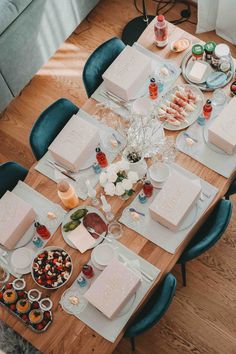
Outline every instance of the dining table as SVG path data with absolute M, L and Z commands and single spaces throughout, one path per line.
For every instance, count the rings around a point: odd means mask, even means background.
M 112 353 L 124 335 L 125 327 L 114 343 L 105 339 L 77 318 L 63 311 L 59 303 L 61 297 L 66 287 L 70 287 L 81 271 L 83 265 L 89 261 L 91 250 L 82 254 L 64 242 L 60 228 L 58 228 L 51 240 L 48 242 L 47 246 L 55 245 L 63 248 L 71 255 L 73 263 L 73 273 L 67 284 L 56 290 L 50 290 L 40 289 L 45 297 L 49 297 L 53 302 L 53 321 L 49 328 L 43 333 L 35 333 L 7 311 L 4 307 L 0 306 L 0 318 L 9 326 L 29 342 L 42 353 L 64 354 L 81 353 L 101 353 L 105 354 Z M 225 178 L 184 153 L 178 152 L 176 156 L 176 163 L 216 187 L 218 192 L 210 206 L 191 230 L 185 240 L 179 246 L 174 254 L 167 252 L 128 227 L 123 226 L 123 235 L 119 241 L 128 248 L 158 268 L 160 273 L 150 289 L 136 310 L 130 321 L 148 299 L 165 275 L 172 270 L 186 246 L 199 228 L 204 222 L 218 201 L 223 197 L 235 175 L 235 172 L 229 178 Z M 177 27 L 169 23 L 169 44 L 163 48 L 158 48 L 154 43 L 154 19 L 138 39 L 139 44 L 162 57 L 173 61 L 180 66 L 185 52 L 177 53 L 170 50 L 170 42 L 182 38 L 187 38 L 193 43 L 202 43 L 199 39 Z M 60 200 L 57 193 L 57 184 L 53 181 L 35 170 L 35 164 L 30 169 L 27 177 L 24 182 L 43 195 L 54 202 L 60 204 Z M 112 207 L 112 211 L 118 221 L 123 210 L 134 196 L 127 200 L 123 200 L 116 196 L 106 198 Z M 96 112 L 97 102 L 89 97 L 81 108 L 92 115 Z M 31 273 L 24 276 L 28 289 L 36 287 L 31 275 Z M 135 196 L 141 190 L 142 185 L 138 182 L 135 188 Z M 186 83 L 181 74 L 177 80 L 177 85 Z M 179 132 L 166 130 L 166 134 L 176 137 Z M 90 205 L 91 199 L 84 201 L 80 200 L 80 205 Z M 213 93 L 203 92 L 206 100 Z M 98 195 L 101 191 L 102 187 L 98 183 L 97 188 Z M 229 84 L 224 89 L 229 95 Z

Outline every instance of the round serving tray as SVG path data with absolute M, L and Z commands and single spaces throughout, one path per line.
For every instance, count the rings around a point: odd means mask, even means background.
M 189 80 L 186 70 L 187 70 L 187 67 L 190 61 L 192 61 L 192 54 L 191 50 L 187 52 L 182 61 L 181 66 L 182 74 L 184 78 L 188 83 L 196 85 L 200 90 L 205 91 L 213 91 L 218 88 L 221 88 L 225 86 L 230 82 L 234 75 L 234 62 L 232 58 L 231 56 L 231 68 L 227 74 L 227 79 L 225 83 L 223 85 L 212 87 L 211 88 L 206 85 L 206 82 L 201 83 L 197 84 Z M 217 71 L 217 70 L 212 67 L 212 71 Z

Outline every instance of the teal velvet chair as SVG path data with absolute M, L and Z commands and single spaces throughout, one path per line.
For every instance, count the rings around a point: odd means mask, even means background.
M 125 333 L 125 337 L 129 337 L 131 341 L 132 350 L 135 350 L 135 337 L 141 334 L 154 326 L 163 316 L 165 314 L 171 303 L 176 291 L 176 286 L 177 282 L 175 277 L 169 272 L 165 277 L 161 284 L 156 288 L 148 301 L 141 310 L 126 330 Z
M 34 155 L 37 160 L 41 159 L 43 155 L 47 152 L 49 146 L 66 124 L 72 116 L 78 112 L 79 108 L 67 99 L 62 98 L 52 103 L 48 108 L 44 110 L 34 124 L 31 131 L 30 136 L 30 144 Z
M 99 86 L 102 82 L 102 75 L 111 64 L 122 51 L 125 47 L 125 44 L 118 38 L 114 37 L 100 45 L 90 56 L 87 61 L 84 67 L 83 72 L 83 80 L 88 97 L 90 97 Z
M 0 198 L 4 195 L 7 190 L 12 191 L 20 179 L 23 181 L 26 177 L 29 171 L 22 166 L 15 162 L 5 162 L 7 163 L 0 164 Z
M 225 198 L 228 200 L 230 196 L 236 193 L 236 178 L 231 184 L 228 190 L 225 195 Z
M 206 251 L 215 245 L 216 242 L 218 241 L 225 231 L 230 221 L 232 212 L 232 204 L 229 200 L 221 199 L 217 204 L 212 212 L 206 221 L 201 227 L 187 246 L 180 257 L 178 262 L 181 266 L 183 285 L 186 286 L 186 262 L 187 262 L 199 256 Z

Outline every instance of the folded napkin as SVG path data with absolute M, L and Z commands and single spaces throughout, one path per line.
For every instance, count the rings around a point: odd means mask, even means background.
M 83 253 L 93 247 L 96 242 L 96 241 L 90 234 L 84 226 L 83 224 L 80 224 L 77 228 L 70 232 L 67 237 L 80 252 Z

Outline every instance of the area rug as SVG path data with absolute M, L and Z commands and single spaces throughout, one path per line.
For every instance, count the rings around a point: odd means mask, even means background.
M 18 334 L 2 322 L 0 320 L 0 353 L 1 351 L 5 354 L 40 354 L 40 352 L 35 349 L 31 344 L 24 339 Z

